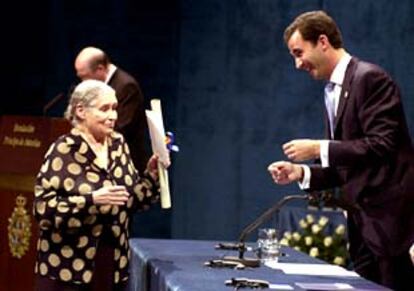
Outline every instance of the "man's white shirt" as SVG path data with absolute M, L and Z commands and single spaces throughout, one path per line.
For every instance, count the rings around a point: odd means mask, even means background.
M 335 116 L 336 116 L 338 108 L 340 96 L 344 79 L 345 77 L 346 70 L 350 62 L 352 57 L 346 52 L 335 67 L 331 75 L 329 82 L 333 83 L 334 85 L 332 97 L 335 110 Z M 329 167 L 329 146 L 330 140 L 320 140 L 320 158 L 322 167 Z M 303 164 L 302 167 L 304 171 L 304 176 L 302 181 L 298 182 L 299 186 L 302 190 L 310 188 L 311 171 L 308 165 Z M 331 138 L 333 139 L 333 135 Z

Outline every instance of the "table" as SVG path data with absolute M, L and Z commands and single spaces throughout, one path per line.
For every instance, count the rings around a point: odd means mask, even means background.
M 233 290 L 233 287 L 226 287 L 223 281 L 236 277 L 243 277 L 266 280 L 273 284 L 289 284 L 296 290 L 304 290 L 294 284 L 295 282 L 330 283 L 349 283 L 357 290 L 389 290 L 378 285 L 359 277 L 349 277 L 343 278 L 324 276 L 286 275 L 281 271 L 262 266 L 258 268 L 249 268 L 242 270 L 204 267 L 204 262 L 226 255 L 237 255 L 236 251 L 215 250 L 214 246 L 219 242 L 210 241 L 180 240 L 139 239 L 135 238 L 130 240 L 132 254 L 130 268 L 130 278 L 129 291 L 208 291 Z M 286 254 L 279 261 L 297 263 L 312 263 L 325 264 L 323 262 L 287 247 L 282 247 L 282 252 Z M 253 256 L 248 251 L 245 256 Z

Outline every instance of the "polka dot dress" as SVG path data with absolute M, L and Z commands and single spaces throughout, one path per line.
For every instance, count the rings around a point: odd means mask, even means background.
M 94 261 L 99 241 L 104 230 L 112 236 L 115 243 L 114 257 L 115 271 L 113 278 L 115 284 L 128 279 L 129 246 L 128 242 L 129 236 L 128 230 L 129 216 L 133 211 L 147 209 L 149 204 L 159 200 L 158 187 L 150 177 L 145 172 L 140 178 L 131 160 L 128 147 L 120 133 L 113 133 L 108 143 L 108 155 L 109 161 L 107 169 L 102 168 L 98 162 L 95 154 L 75 127 L 69 134 L 62 136 L 50 146 L 36 180 L 34 206 L 34 214 L 39 223 L 40 233 L 37 245 L 37 257 L 35 272 L 41 275 L 67 282 L 83 284 L 91 282 L 94 270 Z M 125 185 L 131 196 L 125 206 L 93 205 L 92 191 L 108 185 Z

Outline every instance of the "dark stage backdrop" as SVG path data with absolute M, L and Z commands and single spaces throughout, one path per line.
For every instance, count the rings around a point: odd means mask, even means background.
M 163 103 L 167 128 L 175 132 L 181 151 L 173 156 L 171 183 L 173 198 L 173 210 L 165 211 L 156 208 L 150 212 L 136 215 L 133 230 L 137 236 L 203 239 L 235 239 L 243 227 L 284 195 L 300 192 L 296 186 L 282 187 L 273 184 L 266 170 L 267 164 L 282 157 L 281 144 L 293 138 L 322 138 L 323 84 L 311 80 L 306 73 L 297 72 L 283 42 L 283 30 L 297 14 L 309 10 L 324 9 L 334 17 L 342 29 L 345 44 L 350 53 L 363 59 L 377 63 L 389 71 L 401 88 L 410 130 L 414 133 L 414 70 L 410 63 L 414 60 L 414 3 L 409 0 L 394 1 L 378 0 L 318 0 L 299 1 L 285 0 L 158 0 L 136 1 L 117 0 L 93 1 L 48 1 L 31 4 L 23 9 L 17 5 L 8 12 L 2 27 L 6 40 L 5 68 L 2 72 L 3 103 L 0 114 L 26 114 L 39 115 L 45 103 L 61 92 L 65 93 L 71 84 L 76 81 L 72 63 L 77 53 L 84 45 L 95 45 L 107 51 L 116 64 L 132 73 L 141 83 L 146 98 L 159 97 Z M 47 115 L 61 115 L 63 110 L 63 104 L 51 110 Z M 17 29 L 17 22 L 23 27 Z

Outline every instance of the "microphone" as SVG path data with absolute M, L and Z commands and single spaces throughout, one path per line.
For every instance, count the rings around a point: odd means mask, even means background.
M 69 88 L 67 92 L 68 93 L 61 92 L 59 93 L 49 101 L 47 102 L 45 106 L 43 106 L 43 116 L 47 116 L 46 115 L 49 111 L 53 107 L 64 99 L 69 99 L 73 92 L 76 86 L 76 84 L 74 83 L 72 83 Z
M 241 233 L 239 237 L 238 243 L 232 245 L 226 244 L 224 245 L 224 249 L 238 249 L 239 253 L 238 257 L 230 256 L 225 256 L 224 260 L 241 263 L 242 264 L 249 267 L 260 267 L 260 260 L 255 258 L 244 258 L 244 254 L 246 250 L 245 240 L 248 235 L 268 220 L 277 212 L 288 202 L 295 200 L 313 200 L 318 199 L 315 194 L 309 193 L 310 194 L 296 195 L 288 195 L 284 197 L 280 200 L 277 203 L 267 210 L 251 223 L 244 228 Z M 218 249 L 219 248 L 223 248 L 223 245 L 219 245 Z
M 46 115 L 52 107 L 53 107 L 65 97 L 65 94 L 61 92 L 61 93 L 58 94 L 48 102 L 47 103 L 43 108 L 43 115 L 46 116 Z

